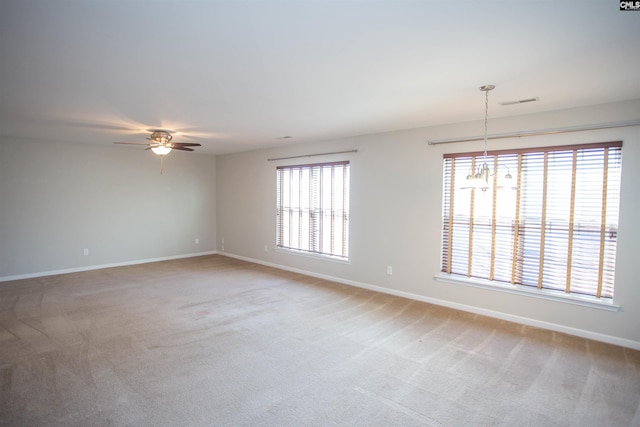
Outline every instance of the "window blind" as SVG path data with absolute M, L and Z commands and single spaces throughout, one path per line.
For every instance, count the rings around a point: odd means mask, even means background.
M 349 235 L 349 199 L 350 165 L 349 161 L 277 167 L 276 232 L 276 243 L 277 247 L 339 257 L 348 259 Z
M 479 153 L 446 154 L 444 158 L 442 248 L 442 272 L 516 285 L 523 285 L 575 294 L 590 295 L 599 298 L 613 298 L 621 170 L 621 142 L 497 151 L 489 153 L 486 159 Z M 478 189 L 460 189 L 470 171 L 484 160 L 495 173 L 491 177 L 491 187 L 484 192 Z M 517 190 L 501 189 L 500 177 L 509 172 L 517 184 Z

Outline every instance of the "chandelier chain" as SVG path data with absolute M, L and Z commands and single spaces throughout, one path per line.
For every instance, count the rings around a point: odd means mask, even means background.
M 487 140 L 488 118 L 488 99 L 489 91 L 485 89 L 485 111 L 484 132 L 484 157 L 486 160 L 487 156 Z

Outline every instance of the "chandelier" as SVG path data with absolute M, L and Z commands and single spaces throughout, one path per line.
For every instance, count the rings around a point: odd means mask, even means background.
M 489 91 L 493 90 L 496 86 L 492 85 L 484 85 L 479 88 L 479 90 L 485 92 L 485 107 L 484 130 L 484 149 L 480 165 L 475 168 L 475 170 L 472 168 L 464 184 L 461 188 L 464 189 L 479 189 L 484 192 L 491 187 L 491 177 L 497 174 L 497 168 L 492 174 L 487 162 L 488 157 L 487 152 L 487 148 L 488 110 L 488 101 Z M 503 179 L 504 181 L 497 188 L 507 188 L 516 189 L 518 188 L 511 184 L 513 178 L 509 172 L 508 166 L 504 166 L 507 170 L 507 172 Z

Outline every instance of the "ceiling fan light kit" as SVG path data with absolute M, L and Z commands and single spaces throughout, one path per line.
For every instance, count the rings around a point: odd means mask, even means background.
M 168 154 L 171 152 L 172 148 L 168 146 L 162 145 L 157 146 L 151 147 L 151 151 L 160 156 L 163 156 Z
M 198 143 L 186 143 L 172 142 L 173 137 L 169 131 L 163 130 L 152 130 L 151 136 L 146 138 L 151 142 L 147 143 L 127 142 L 114 142 L 115 144 L 136 145 L 143 145 L 147 146 L 146 150 L 150 150 L 156 155 L 160 156 L 161 162 L 161 174 L 163 174 L 163 158 L 173 150 L 188 151 L 194 151 L 193 147 L 202 146 Z

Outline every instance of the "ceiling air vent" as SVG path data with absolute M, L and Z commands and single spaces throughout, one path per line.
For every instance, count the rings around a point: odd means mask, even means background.
M 525 103 L 538 101 L 539 99 L 538 97 L 535 97 L 531 98 L 514 101 L 502 102 L 501 101 L 500 105 L 505 106 Z

